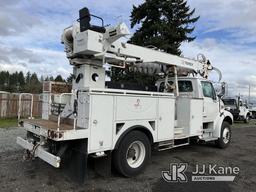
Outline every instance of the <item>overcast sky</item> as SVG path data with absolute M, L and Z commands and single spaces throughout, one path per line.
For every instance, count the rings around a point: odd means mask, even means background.
M 66 77 L 72 72 L 72 68 L 70 67 L 63 51 L 63 47 L 60 43 L 60 39 L 63 29 L 73 23 L 78 17 L 78 10 L 87 5 L 93 14 L 98 15 L 104 18 L 106 24 L 115 24 L 123 20 L 129 26 L 129 16 L 133 4 L 138 5 L 143 0 L 78 0 L 74 1 L 66 0 L 46 0 L 42 1 L 34 0 L 0 0 L 0 70 L 6 70 L 13 72 L 18 70 L 36 72 L 42 75 L 55 75 L 60 74 Z M 202 53 L 208 57 L 214 66 L 218 67 L 222 71 L 224 80 L 229 84 L 229 92 L 235 94 L 248 95 L 248 87 L 251 83 L 252 91 L 252 95 L 256 96 L 256 0 L 188 0 L 189 6 L 196 9 L 195 16 L 200 15 L 200 19 L 196 25 L 196 29 L 194 33 L 198 38 L 192 43 L 186 43 L 182 45 L 183 56 L 195 58 L 198 53 Z

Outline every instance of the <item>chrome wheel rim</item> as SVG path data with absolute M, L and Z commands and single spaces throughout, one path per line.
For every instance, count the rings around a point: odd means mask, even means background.
M 128 148 L 126 155 L 126 159 L 129 166 L 133 168 L 138 168 L 143 162 L 145 158 L 146 154 L 146 150 L 144 144 L 140 141 L 134 141 Z
M 229 128 L 224 128 L 222 136 L 223 137 L 223 141 L 225 144 L 229 143 L 230 139 L 230 132 Z

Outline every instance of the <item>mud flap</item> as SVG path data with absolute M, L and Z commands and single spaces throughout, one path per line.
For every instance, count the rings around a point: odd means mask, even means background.
M 111 153 L 110 151 L 106 153 L 106 156 L 98 158 L 95 158 L 94 161 L 94 169 L 96 173 L 97 174 L 103 177 L 110 177 L 111 175 L 111 164 L 112 160 L 111 157 Z
M 71 179 L 72 180 L 79 183 L 84 183 L 87 178 L 87 161 L 88 157 L 87 148 L 87 139 L 83 139 L 85 140 L 77 140 L 73 141 L 70 143 L 64 158 L 64 168 L 67 172 L 68 175 Z

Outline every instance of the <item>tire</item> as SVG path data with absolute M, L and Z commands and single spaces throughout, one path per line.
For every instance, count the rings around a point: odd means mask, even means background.
M 245 120 L 244 118 L 244 123 L 249 123 L 250 119 L 250 117 L 247 113 Z
M 124 136 L 117 149 L 114 151 L 113 156 L 113 164 L 117 171 L 121 174 L 126 177 L 132 177 L 137 175 L 142 172 L 145 168 L 151 155 L 151 147 L 150 142 L 147 136 L 143 133 L 139 131 L 133 131 Z
M 216 145 L 220 148 L 223 149 L 229 146 L 230 142 L 231 142 L 231 138 L 232 134 L 231 131 L 231 127 L 229 123 L 225 121 L 222 123 L 221 134 L 220 138 L 216 141 Z

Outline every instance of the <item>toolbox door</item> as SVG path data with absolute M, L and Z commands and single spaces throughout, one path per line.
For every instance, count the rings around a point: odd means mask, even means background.
M 158 116 L 158 141 L 170 140 L 174 138 L 174 119 L 175 113 L 174 115 L 175 104 L 175 100 L 172 98 L 159 98 L 159 102 L 158 111 L 159 111 Z
M 91 113 L 90 120 L 90 129 L 89 148 L 89 152 L 95 152 L 99 151 L 110 150 L 112 146 L 112 142 L 113 138 L 112 139 L 113 131 L 113 96 L 107 95 L 91 95 L 91 105 L 90 109 Z

